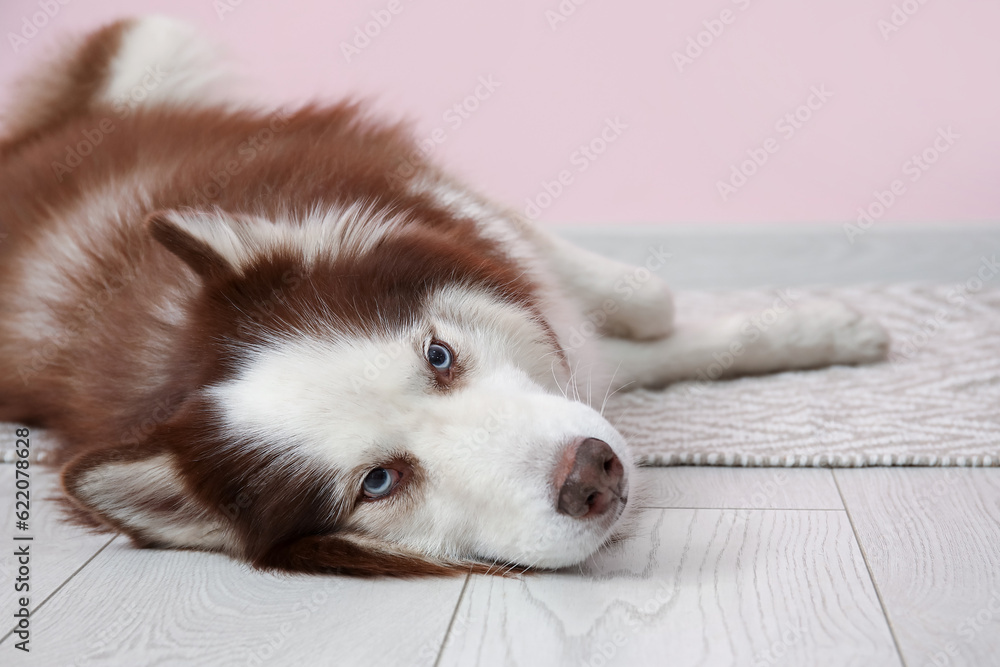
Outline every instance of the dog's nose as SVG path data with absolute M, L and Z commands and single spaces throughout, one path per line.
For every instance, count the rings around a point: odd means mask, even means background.
M 572 443 L 568 446 L 558 467 L 554 481 L 558 489 L 557 512 L 577 518 L 591 518 L 604 514 L 621 495 L 624 470 L 621 462 L 607 443 L 594 437 Z

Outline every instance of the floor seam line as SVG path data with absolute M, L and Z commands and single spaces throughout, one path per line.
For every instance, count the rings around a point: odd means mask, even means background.
M 39 610 L 81 571 L 108 546 L 119 536 L 116 534 L 73 572 L 64 581 L 33 609 L 29 611 L 29 619 L 35 615 Z M 17 630 L 16 624 L 7 634 L 0 638 L 0 645 Z
M 638 509 L 665 509 L 694 510 L 715 510 L 738 511 L 814 511 L 843 512 L 845 508 L 811 508 L 793 507 L 789 508 L 783 507 L 774 508 L 732 507 L 687 506 L 672 506 L 642 505 Z
M 443 656 L 444 650 L 458 614 L 460 607 L 470 580 L 473 574 L 467 573 L 466 577 L 456 603 L 448 625 L 442 639 L 438 654 L 433 664 L 433 667 L 438 667 Z
M 841 498 L 847 518 L 867 571 L 889 631 L 902 666 L 907 667 L 907 663 L 902 651 L 892 622 L 879 586 L 875 578 L 864 547 L 861 541 L 851 513 L 848 507 L 835 472 L 831 470 L 835 485 Z

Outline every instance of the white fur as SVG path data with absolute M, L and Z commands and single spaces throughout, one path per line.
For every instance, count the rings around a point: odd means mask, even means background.
M 520 309 L 478 291 L 454 287 L 437 292 L 429 303 L 426 322 L 389 340 L 295 334 L 253 354 L 237 378 L 209 390 L 231 434 L 264 447 L 281 447 L 294 442 L 298 452 L 336 471 L 373 468 L 398 454 L 412 455 L 426 475 L 416 503 L 363 503 L 352 517 L 352 527 L 421 553 L 447 558 L 495 559 L 551 567 L 575 563 L 606 541 L 617 515 L 584 522 L 557 513 L 552 475 L 564 448 L 578 437 L 599 437 L 610 444 L 632 472 L 623 438 L 594 409 L 561 394 L 564 372 L 553 368 L 545 331 Z M 450 344 L 466 368 L 459 387 L 445 393 L 429 385 L 425 346 L 432 336 Z
M 223 548 L 227 542 L 224 525 L 205 516 L 191 507 L 185 508 L 191 513 L 186 516 L 173 516 L 165 512 L 150 514 L 147 510 L 136 507 L 136 502 L 143 500 L 162 500 L 168 497 L 184 498 L 189 494 L 180 481 L 181 477 L 169 456 L 161 455 L 135 462 L 107 464 L 83 474 L 75 489 L 79 497 L 101 507 L 107 516 L 141 531 L 148 540 L 179 547 L 196 547 L 210 550 Z
M 839 364 L 870 363 L 884 358 L 888 345 L 888 335 L 878 323 L 838 302 L 830 301 L 811 301 L 800 304 L 792 304 L 776 312 L 771 308 L 766 312 L 777 317 L 772 323 L 763 322 L 757 313 L 736 315 L 679 329 L 671 336 L 653 342 L 611 338 L 597 340 L 603 358 L 612 360 L 617 374 L 611 385 L 617 389 L 627 383 L 654 387 L 682 380 L 711 380 L 738 375 L 766 373 Z M 609 363 L 603 368 L 604 378 L 612 370 Z
M 273 221 L 254 216 L 242 216 L 237 219 L 217 211 L 199 211 L 191 210 L 166 212 L 174 225 L 208 244 L 234 269 L 241 271 L 257 257 L 282 250 L 291 250 L 308 267 L 322 258 L 331 259 L 341 255 L 360 255 L 370 250 L 390 232 L 402 230 L 410 221 L 398 214 L 384 214 L 369 202 L 355 202 L 341 208 L 314 211 L 302 221 L 285 215 Z
M 132 104 L 139 101 L 143 104 L 183 104 L 204 105 L 233 102 L 227 85 L 234 77 L 223 64 L 219 50 L 188 25 L 163 16 L 150 16 L 138 20 L 125 31 L 120 48 L 110 65 L 110 75 L 102 95 L 105 101 L 113 105 Z
M 24 288 L 11 298 L 18 300 L 9 320 L 9 329 L 14 337 L 24 336 L 40 345 L 51 342 L 60 347 L 60 339 L 75 335 L 75 330 L 67 331 L 63 324 L 52 319 L 52 306 L 61 303 L 75 305 L 92 312 L 100 312 L 116 286 L 112 285 L 102 293 L 91 295 L 81 304 L 79 293 L 74 288 L 80 277 L 99 274 L 100 268 L 94 265 L 96 256 L 83 250 L 109 244 L 129 222 L 129 216 L 137 213 L 124 204 L 130 202 L 137 206 L 145 198 L 144 179 L 156 179 L 154 169 L 84 193 L 73 209 L 48 212 L 52 220 L 35 233 L 35 242 L 29 251 L 11 256 L 16 279 Z M 176 304 L 164 303 L 160 306 L 168 310 L 176 310 Z

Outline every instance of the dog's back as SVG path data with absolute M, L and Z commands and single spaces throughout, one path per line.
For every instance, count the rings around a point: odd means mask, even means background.
M 0 258 L 0 420 L 42 423 L 65 435 L 66 444 L 115 443 L 141 438 L 152 414 L 166 420 L 197 369 L 191 359 L 192 340 L 184 340 L 181 304 L 199 289 L 199 281 L 152 237 L 144 223 L 157 210 L 225 211 L 228 215 L 314 226 L 317 234 L 333 237 L 345 253 L 369 246 L 392 228 L 418 216 L 425 225 L 467 226 L 411 186 L 429 173 L 401 129 L 369 120 L 356 104 L 309 108 L 292 113 L 237 110 L 213 99 L 214 87 L 222 85 L 216 61 L 185 27 L 158 18 L 113 23 L 24 82 L 19 104 L 7 115 L 7 136 L 0 146 L 0 200 L 5 204 Z M 280 224 L 269 233 L 281 236 Z

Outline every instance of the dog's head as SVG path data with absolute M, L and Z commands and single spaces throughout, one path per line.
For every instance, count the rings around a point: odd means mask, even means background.
M 328 215 L 328 224 L 294 225 L 192 212 L 155 213 L 148 222 L 153 237 L 172 254 L 163 259 L 192 269 L 202 286 L 184 310 L 185 349 L 176 351 L 181 405 L 146 438 L 80 456 L 63 473 L 66 491 L 81 508 L 144 544 L 222 550 L 266 567 L 361 574 L 415 575 L 519 566 L 551 568 L 578 563 L 611 538 L 625 507 L 633 468 L 622 437 L 594 410 L 564 394 L 570 373 L 558 340 L 540 311 L 537 292 L 523 270 L 471 226 L 396 225 L 365 236 L 349 234 L 355 210 Z

